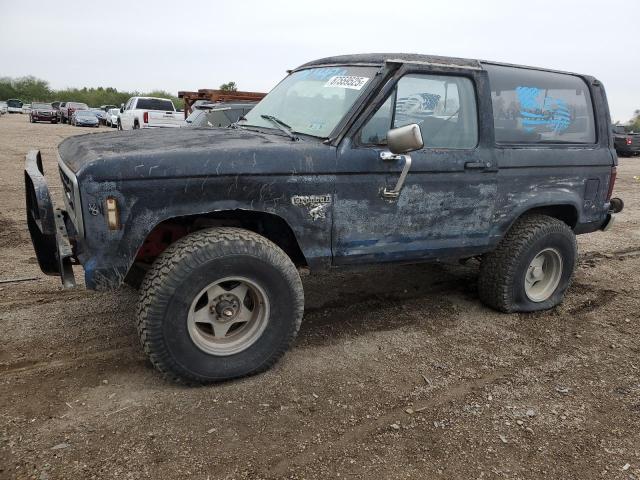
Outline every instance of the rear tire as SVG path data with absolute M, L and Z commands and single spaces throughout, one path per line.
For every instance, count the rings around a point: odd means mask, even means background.
M 301 280 L 296 268 L 290 259 L 280 248 L 264 237 L 243 229 L 226 227 L 203 230 L 184 237 L 172 245 L 158 257 L 143 281 L 137 312 L 137 326 L 142 345 L 151 362 L 167 379 L 192 384 L 204 384 L 254 374 L 270 368 L 287 350 L 298 332 L 303 315 L 304 297 Z M 224 328 L 219 323 L 231 325 Z
M 577 259 L 577 245 L 575 235 L 569 226 L 555 218 L 544 215 L 535 214 L 526 216 L 518 220 L 505 236 L 494 251 L 483 256 L 479 278 L 479 296 L 484 303 L 491 307 L 504 312 L 528 312 L 549 309 L 561 303 L 571 283 Z

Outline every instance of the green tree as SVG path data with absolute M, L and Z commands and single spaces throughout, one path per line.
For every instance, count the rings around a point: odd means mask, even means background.
M 231 81 L 220 85 L 219 90 L 226 92 L 234 92 L 238 91 L 236 83 L 233 81 Z
M 2 77 L 0 80 L 0 99 L 5 100 L 11 98 L 15 98 L 17 95 L 14 87 L 11 78 L 6 77 Z
M 632 131 L 637 133 L 640 132 L 640 109 L 636 110 L 635 109 L 634 115 L 629 125 L 629 129 Z
M 43 100 L 48 99 L 51 93 L 48 82 L 31 76 L 14 79 L 6 77 L 0 79 L 0 98 L 4 99 L 17 98 L 28 101 L 35 100 Z

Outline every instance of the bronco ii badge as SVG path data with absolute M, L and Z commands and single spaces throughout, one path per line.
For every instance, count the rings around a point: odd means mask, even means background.
M 305 195 L 295 196 L 291 197 L 291 201 L 293 205 L 298 206 L 316 206 L 322 204 L 327 204 L 331 203 L 331 194 L 326 194 L 324 195 Z

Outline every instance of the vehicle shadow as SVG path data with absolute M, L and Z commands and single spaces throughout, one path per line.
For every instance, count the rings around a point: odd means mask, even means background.
M 377 331 L 383 331 L 414 326 L 425 328 L 437 328 L 454 320 L 456 309 L 455 303 L 448 294 L 461 294 L 477 301 L 476 286 L 478 268 L 476 263 L 467 265 L 447 264 L 392 265 L 355 271 L 346 271 L 306 277 L 304 281 L 306 304 L 304 317 L 297 342 L 298 346 L 317 346 L 334 342 L 346 337 L 354 337 Z

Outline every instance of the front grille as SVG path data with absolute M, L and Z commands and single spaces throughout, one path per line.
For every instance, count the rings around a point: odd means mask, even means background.
M 64 191 L 65 198 L 68 206 L 71 211 L 75 210 L 74 200 L 75 201 L 74 187 L 73 183 L 69 177 L 65 173 L 60 167 L 59 170 L 60 176 Z

